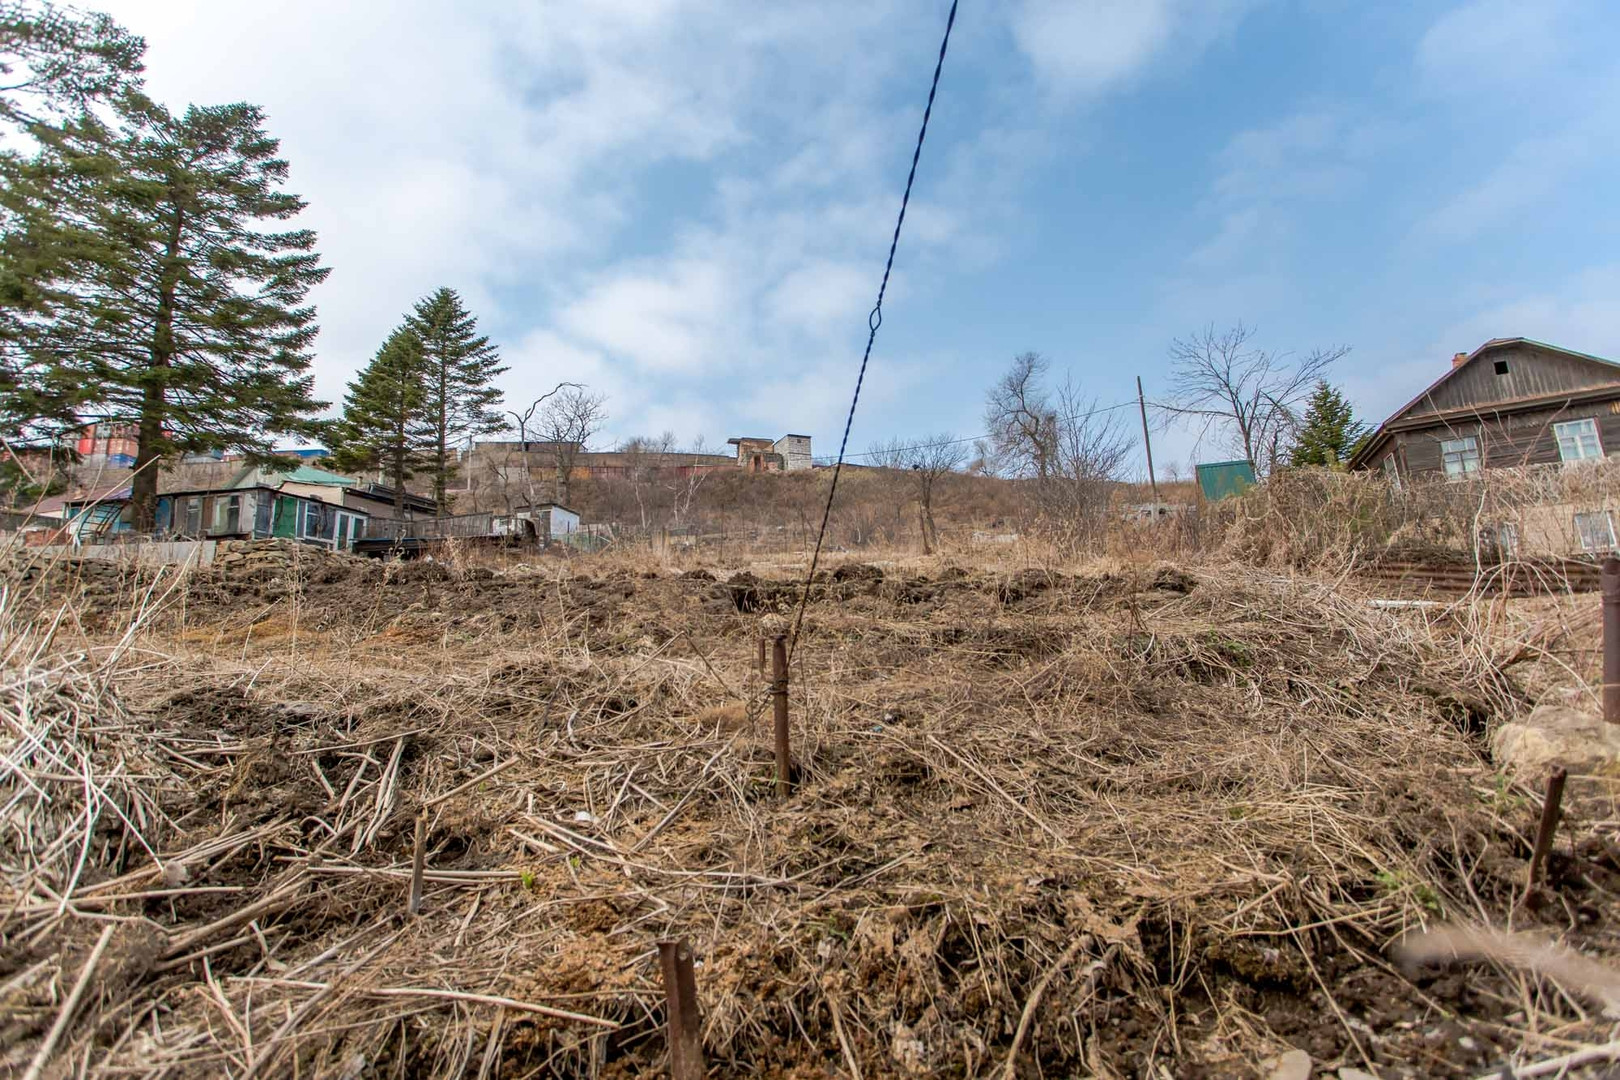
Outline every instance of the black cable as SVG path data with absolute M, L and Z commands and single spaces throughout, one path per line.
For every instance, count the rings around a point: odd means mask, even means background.
M 877 458 L 914 450 L 976 442 L 993 437 L 993 433 L 988 432 L 953 439 L 856 453 L 847 456 L 851 458 Z M 1072 422 L 1086 419 L 1098 415 L 1127 408 L 1139 408 L 1139 400 L 1133 399 L 1107 406 L 1096 407 L 1084 412 L 1055 418 L 1060 422 Z M 1156 408 L 1161 407 L 1154 403 L 1148 403 Z
M 828 525 L 856 409 L 878 329 L 882 321 L 882 303 L 891 274 L 902 228 L 939 82 L 951 32 L 957 12 L 957 0 L 952 0 L 901 204 L 876 302 L 869 316 L 869 336 L 860 367 L 814 551 L 791 632 L 788 651 L 790 661 L 797 642 Z

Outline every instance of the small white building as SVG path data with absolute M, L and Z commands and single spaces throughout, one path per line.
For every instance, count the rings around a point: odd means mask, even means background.
M 520 511 L 516 516 L 534 521 L 538 540 L 542 544 L 563 540 L 580 530 L 580 518 L 576 512 L 555 503 L 541 503 Z
M 773 452 L 781 457 L 783 471 L 792 471 L 809 470 L 813 466 L 810 435 L 786 434 L 773 444 Z

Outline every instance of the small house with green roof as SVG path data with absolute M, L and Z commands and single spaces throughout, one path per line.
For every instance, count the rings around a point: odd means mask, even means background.
M 287 470 L 255 465 L 244 466 L 224 482 L 205 487 L 159 490 L 154 535 L 163 538 L 240 539 L 290 538 L 339 550 L 351 550 L 355 541 L 365 536 L 372 519 L 400 517 L 393 491 L 304 463 Z M 127 490 L 92 503 L 64 507 L 80 541 L 133 531 L 133 516 Z M 433 516 L 433 500 L 407 494 L 403 516 Z

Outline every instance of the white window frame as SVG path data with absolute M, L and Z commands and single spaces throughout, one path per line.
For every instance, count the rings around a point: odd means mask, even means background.
M 1453 479 L 1464 477 L 1481 469 L 1482 461 L 1478 435 L 1460 435 L 1455 438 L 1440 440 L 1442 468 L 1446 476 Z M 1456 468 L 1452 468 L 1455 461 Z
M 1520 546 L 1520 538 L 1518 526 L 1513 522 L 1505 522 L 1498 525 L 1496 531 L 1497 547 L 1502 557 L 1509 560 L 1518 559 Z
M 1553 430 L 1561 461 L 1567 464 L 1603 458 L 1604 454 L 1597 422 L 1593 417 L 1554 423 Z
M 1575 530 L 1582 550 L 1586 552 L 1605 552 L 1614 551 L 1617 546 L 1612 512 L 1606 510 L 1579 512 L 1574 515 Z M 1607 539 L 1605 544 L 1603 534 L 1594 531 L 1589 536 L 1589 526 L 1595 526 L 1606 531 Z
M 1394 451 L 1384 455 L 1382 462 L 1382 470 L 1384 475 L 1389 481 L 1393 489 L 1397 491 L 1401 489 L 1401 480 L 1397 461 Z
M 299 534 L 300 539 L 319 541 L 323 539 L 322 534 L 324 524 L 322 511 L 324 507 L 313 501 L 301 501 L 301 516 Z

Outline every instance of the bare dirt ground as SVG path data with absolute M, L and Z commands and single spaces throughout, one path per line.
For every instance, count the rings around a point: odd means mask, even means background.
M 1521 906 L 1537 796 L 1498 777 L 1483 732 L 1557 681 L 1545 628 L 1549 609 L 1373 610 L 1356 586 L 1225 566 L 990 568 L 944 559 L 833 566 L 814 587 L 792 668 L 793 796 L 774 797 L 766 681 L 754 668 L 757 638 L 784 626 L 798 595 L 789 567 L 702 569 L 588 559 L 502 567 L 368 563 L 308 554 L 291 565 L 246 562 L 178 579 L 64 567 L 13 579 L 6 607 L 0 921 L 0 1067 L 19 1077 L 48 1041 L 51 1075 L 182 1077 L 634 1076 L 666 1068 L 657 941 L 685 937 L 694 951 L 711 1076 L 1264 1076 L 1290 1046 L 1309 1052 L 1320 1075 L 1475 1076 L 1502 1062 L 1553 1057 L 1609 1038 L 1600 1006 L 1546 979 L 1487 965 L 1403 971 L 1390 949 L 1408 931 L 1450 921 L 1542 929 L 1599 958 L 1617 954 L 1613 812 L 1588 798 L 1561 835 L 1542 902 Z M 406 911 L 417 817 L 425 821 L 425 891 L 419 916 Z

